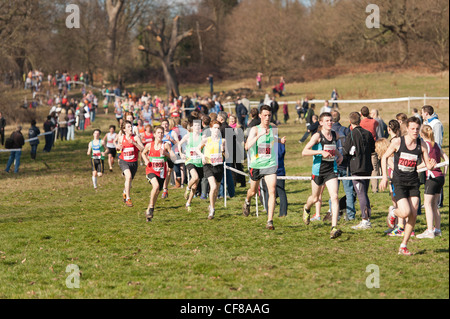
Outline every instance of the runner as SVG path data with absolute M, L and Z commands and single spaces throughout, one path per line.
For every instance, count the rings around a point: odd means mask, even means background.
M 341 154 L 336 149 L 336 142 L 339 136 L 336 132 L 332 131 L 332 117 L 331 113 L 325 112 L 320 115 L 319 122 L 322 129 L 313 135 L 303 151 L 301 156 L 313 156 L 312 179 L 311 183 L 312 193 L 304 207 L 303 214 L 303 221 L 308 226 L 310 222 L 310 208 L 320 199 L 320 195 L 326 186 L 331 200 L 332 229 L 330 235 L 331 240 L 338 237 L 343 233 L 337 226 L 339 212 L 338 183 L 337 166 L 342 162 L 343 158 Z
M 435 168 L 434 170 L 426 172 L 426 178 L 424 196 L 424 202 L 427 225 L 427 229 L 421 234 L 416 237 L 420 239 L 425 238 L 435 238 L 435 236 L 441 236 L 440 223 L 441 225 L 441 218 L 439 210 L 439 204 L 441 191 L 445 183 L 445 176 L 448 170 L 448 166 L 445 165 L 444 174 L 440 168 Z M 421 135 L 426 144 L 430 159 L 435 161 L 436 163 L 440 163 L 441 158 L 448 162 L 448 157 L 435 141 L 434 134 L 432 127 L 428 125 L 423 125 L 421 129 Z M 418 168 L 425 167 L 424 162 L 418 166 Z
M 197 154 L 196 150 L 202 141 L 201 122 L 200 120 L 195 120 L 192 124 L 192 132 L 185 135 L 177 145 L 179 150 L 181 150 L 181 146 L 186 142 L 185 153 L 181 154 L 182 159 L 186 161 L 185 163 L 187 171 L 190 177 L 184 196 L 187 201 L 186 204 L 186 208 L 190 213 L 191 209 L 191 203 L 194 196 L 196 192 L 199 183 L 203 177 L 203 168 L 202 157 Z
M 144 147 L 139 137 L 132 134 L 132 123 L 129 121 L 125 121 L 122 127 L 122 136 L 119 140 L 117 148 L 121 151 L 119 158 L 119 166 L 121 169 L 125 178 L 125 185 L 123 193 L 123 199 L 125 203 L 128 207 L 133 207 L 130 197 L 130 190 L 132 181 L 137 171 L 138 166 L 137 164 L 138 156 L 138 152 L 143 150 Z
M 393 139 L 387 151 L 383 156 L 381 160 L 383 177 L 380 186 L 382 190 L 386 189 L 388 182 L 387 160 L 394 153 L 394 164 L 392 181 L 395 191 L 395 199 L 397 203 L 397 208 L 390 211 L 389 213 L 408 220 L 407 221 L 405 228 L 399 230 L 404 232 L 403 240 L 400 246 L 398 254 L 409 256 L 413 254 L 407 248 L 408 242 L 414 229 L 419 202 L 420 191 L 419 188 L 419 179 L 417 169 L 419 157 L 423 157 L 423 162 L 429 170 L 433 169 L 436 163 L 434 160 L 430 161 L 428 154 L 426 143 L 419 138 L 420 124 L 420 120 L 416 117 L 412 117 L 406 120 L 407 135 Z
M 148 125 L 145 125 L 145 130 L 140 135 L 141 139 L 143 143 L 144 147 L 149 143 L 154 141 L 154 135 L 152 127 L 150 124 L 146 124 Z
M 161 121 L 161 126 L 164 130 L 164 136 L 162 140 L 164 143 L 168 143 L 172 149 L 179 142 L 178 137 L 176 133 L 169 126 L 169 122 L 166 118 Z M 168 166 L 168 171 L 164 184 L 162 198 L 168 198 L 168 185 L 174 166 L 174 162 L 171 160 L 169 158 L 167 162 Z
M 146 218 L 147 222 L 153 221 L 152 220 L 156 203 L 159 192 L 162 190 L 167 172 L 167 167 L 166 163 L 169 157 L 175 160 L 176 156 L 169 145 L 169 144 L 162 141 L 164 130 L 162 127 L 158 126 L 155 130 L 155 135 L 154 133 L 155 140 L 146 144 L 144 149 L 141 154 L 141 156 L 145 163 L 146 167 L 146 174 L 148 182 L 153 186 L 150 195 L 150 200 L 149 205 L 146 211 Z
M 109 131 L 105 136 L 103 139 L 103 143 L 106 144 L 108 156 L 109 171 L 112 172 L 113 167 L 114 163 L 114 160 L 117 154 L 115 141 L 117 137 L 117 133 L 115 131 L 116 128 L 115 125 L 110 125 L 109 130 Z
M 209 212 L 208 219 L 213 220 L 215 213 L 215 205 L 221 181 L 223 177 L 224 171 L 223 163 L 224 159 L 228 157 L 228 154 L 226 146 L 226 140 L 222 138 L 220 131 L 220 123 L 216 120 L 210 122 L 211 137 L 204 136 L 200 144 L 196 149 L 197 155 L 202 157 L 203 171 L 203 175 L 208 181 L 210 189 L 209 196 L 210 204 L 208 208 Z
M 88 148 L 87 155 L 91 155 L 92 150 L 91 162 L 92 170 L 92 178 L 94 189 L 97 190 L 97 176 L 100 177 L 103 175 L 104 169 L 104 159 L 105 151 L 104 144 L 103 140 L 100 140 L 100 136 L 101 132 L 99 129 L 95 129 L 93 133 L 93 140 L 89 142 Z
M 273 219 L 276 197 L 276 189 L 278 162 L 277 152 L 278 148 L 277 143 L 285 144 L 286 137 L 279 139 L 274 130 L 275 126 L 270 125 L 270 120 L 272 115 L 271 108 L 264 104 L 260 109 L 259 116 L 262 123 L 251 128 L 245 147 L 248 153 L 249 159 L 249 169 L 251 182 L 243 207 L 243 212 L 244 216 L 249 216 L 250 212 L 250 206 L 251 198 L 256 195 L 260 179 L 264 178 L 267 188 L 269 196 L 268 203 L 268 220 L 266 226 L 267 229 L 274 230 Z

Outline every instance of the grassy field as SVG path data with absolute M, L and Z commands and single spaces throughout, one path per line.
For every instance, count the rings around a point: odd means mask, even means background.
M 159 199 L 153 222 L 146 224 L 144 214 L 151 191 L 140 166 L 132 188 L 133 209 L 124 206 L 121 196 L 124 181 L 117 165 L 99 180 L 99 190 L 95 193 L 92 186 L 90 162 L 86 152 L 93 128 L 99 127 L 105 133 L 108 125 L 115 122 L 113 115 L 100 114 L 93 126 L 84 133 L 77 133 L 75 142 L 57 141 L 51 153 L 42 153 L 44 142 L 42 138 L 36 163 L 30 160 L 29 145 L 25 146 L 19 175 L 0 173 L 0 298 L 146 298 L 229 299 L 233 298 L 276 299 L 333 298 L 358 299 L 449 298 L 449 219 L 448 176 L 445 187 L 446 196 L 442 213 L 442 237 L 431 240 L 412 239 L 408 247 L 416 255 L 408 258 L 396 255 L 401 239 L 385 237 L 387 209 L 391 202 L 387 191 L 371 195 L 373 229 L 358 232 L 350 228 L 358 222 L 338 222 L 344 234 L 336 240 L 329 240 L 330 223 L 317 222 L 304 226 L 300 212 L 310 192 L 309 182 L 286 182 L 286 188 L 289 202 L 288 217 L 275 219 L 275 231 L 265 230 L 266 217 L 260 205 L 260 217 L 255 216 L 254 200 L 251 217 L 243 217 L 241 210 L 246 190 L 238 187 L 236 197 L 228 200 L 226 209 L 219 200 L 214 221 L 207 220 L 207 201 L 194 199 L 192 213 L 184 210 L 183 190 L 170 190 L 168 200 Z M 408 96 L 448 96 L 448 73 L 443 77 L 434 75 L 396 74 L 374 74 L 347 76 L 317 82 L 287 85 L 290 100 L 312 93 L 318 98 L 327 98 L 333 86 L 337 87 L 342 98 L 378 98 Z M 303 125 L 293 123 L 294 111 L 292 107 L 290 123 L 280 126 L 280 132 L 288 138 L 286 160 L 287 175 L 309 175 L 313 159 L 301 157 L 302 146 L 297 142 L 305 129 Z M 70 273 L 65 271 L 69 264 L 76 264 L 81 271 L 80 288 L 70 289 L 65 284 Z M 368 265 L 378 265 L 380 273 L 380 288 L 368 289 L 365 281 L 371 273 L 365 271 Z M 445 125 L 445 152 L 449 153 L 448 101 L 441 101 L 437 110 Z M 405 111 L 406 105 L 383 105 L 382 117 L 387 121 L 395 113 Z M 425 215 L 418 216 L 416 234 L 426 229 Z M 341 105 L 342 114 L 359 109 L 359 105 Z M 216 84 L 218 90 L 230 89 L 234 84 L 225 82 Z M 0 153 L 0 167 L 4 169 L 7 159 L 6 153 Z M 328 210 L 328 195 L 325 191 L 322 215 Z M 187 87 L 185 93 L 198 91 L 197 87 Z M 234 85 L 242 88 L 245 82 Z M 343 115 L 343 124 L 349 123 Z

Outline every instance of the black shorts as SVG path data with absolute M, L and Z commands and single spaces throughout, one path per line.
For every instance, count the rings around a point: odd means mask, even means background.
M 115 158 L 117 154 L 117 152 L 116 148 L 109 148 L 108 146 L 108 150 L 109 154 L 111 154 L 113 158 Z
M 119 159 L 119 166 L 123 172 L 128 169 L 129 169 L 132 175 L 132 179 L 134 179 L 134 177 L 137 171 L 138 167 L 138 162 L 128 162 L 121 159 Z
M 397 200 L 397 202 L 402 199 L 414 197 L 420 197 L 420 188 L 419 190 L 420 185 L 419 184 L 411 186 L 407 185 L 395 184 L 396 183 L 393 184 L 394 193 L 393 195 L 396 202 Z
M 250 179 L 254 181 L 258 181 L 264 177 L 264 176 L 276 174 L 277 170 L 277 166 L 275 166 L 265 169 L 260 169 L 250 168 L 249 171 Z
M 425 189 L 424 194 L 431 195 L 433 195 L 440 194 L 443 187 L 445 183 L 445 178 L 444 176 L 440 176 L 436 178 L 431 178 L 425 181 Z
M 323 185 L 330 180 L 337 178 L 338 178 L 338 174 L 336 173 L 332 173 L 323 175 L 316 176 L 318 175 L 312 175 L 312 179 L 318 186 L 322 186 Z
M 147 175 L 147 179 L 150 184 L 151 184 L 151 180 L 154 178 L 156 178 L 158 182 L 159 186 L 159 191 L 163 190 L 164 184 L 165 179 L 161 178 L 153 173 L 151 173 Z
M 199 177 L 199 179 L 200 181 L 203 177 L 204 176 L 203 167 L 198 167 L 192 164 L 187 164 L 186 167 L 186 169 L 188 173 L 188 175 L 193 168 L 197 173 Z
M 104 172 L 104 160 L 100 159 L 92 159 L 91 157 L 91 163 L 92 171 L 97 171 L 99 173 L 103 174 Z
M 223 165 L 220 165 L 214 166 L 210 164 L 205 164 L 203 167 L 203 174 L 206 179 L 213 176 L 217 182 L 218 183 L 220 183 L 222 181 L 224 172 L 224 168 Z
M 174 163 L 172 160 L 168 159 L 167 162 L 169 169 L 173 169 L 175 164 Z

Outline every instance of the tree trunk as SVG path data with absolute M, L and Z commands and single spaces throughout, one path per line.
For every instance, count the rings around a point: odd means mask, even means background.
M 116 44 L 117 32 L 117 25 L 120 13 L 121 13 L 125 0 L 119 0 L 115 1 L 111 0 L 106 0 L 105 4 L 108 17 L 107 45 L 106 54 L 106 63 L 104 71 L 104 80 L 108 80 L 112 77 L 115 77 L 114 71 L 115 63 Z
M 161 63 L 163 68 L 164 76 L 165 76 L 167 92 L 167 96 L 173 100 L 173 98 L 178 98 L 180 94 L 179 93 L 178 82 L 176 77 L 176 73 L 172 62 L 170 58 L 164 58 L 166 59 L 161 59 Z

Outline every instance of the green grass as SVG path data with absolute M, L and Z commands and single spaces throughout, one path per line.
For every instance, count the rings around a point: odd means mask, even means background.
M 86 152 L 93 128 L 100 127 L 105 133 L 109 124 L 115 121 L 112 114 L 107 116 L 100 114 L 94 127 L 82 134 L 78 133 L 74 142 L 57 142 L 51 153 L 42 153 L 44 139 L 39 146 L 38 161 L 32 162 L 29 157 L 29 145 L 25 146 L 19 175 L 1 173 L 0 218 L 0 298 L 257 298 L 277 299 L 282 298 L 381 298 L 449 298 L 449 241 L 448 176 L 445 187 L 445 207 L 441 210 L 443 237 L 432 240 L 412 239 L 408 247 L 416 254 L 409 258 L 397 256 L 400 238 L 387 238 L 384 234 L 386 213 L 391 201 L 387 192 L 371 194 L 373 228 L 364 232 L 350 229 L 356 222 L 339 221 L 343 236 L 335 240 L 329 240 L 330 223 L 317 222 L 305 227 L 300 212 L 310 192 L 309 182 L 286 182 L 289 203 L 288 217 L 275 219 L 275 231 L 265 231 L 266 217 L 260 205 L 260 216 L 256 218 L 253 200 L 252 215 L 246 218 L 240 213 L 246 190 L 238 187 L 236 197 L 227 201 L 227 209 L 219 200 L 214 221 L 207 220 L 207 202 L 194 198 L 192 214 L 184 210 L 183 190 L 170 190 L 168 200 L 159 199 L 153 222 L 145 223 L 144 211 L 148 204 L 150 187 L 146 181 L 143 167 L 139 167 L 132 189 L 133 208 L 124 207 L 121 198 L 123 179 L 116 164 L 114 171 L 99 178 L 99 191 L 94 193 L 92 186 L 90 162 Z M 309 175 L 312 159 L 300 157 L 302 146 L 297 143 L 305 127 L 291 122 L 280 126 L 280 132 L 288 137 L 286 163 L 287 175 Z M 67 289 L 66 284 L 66 267 L 70 264 L 78 265 L 82 274 L 79 289 Z M 366 266 L 376 264 L 380 270 L 380 289 L 366 288 Z M 365 83 L 348 79 L 349 90 L 363 90 Z M 425 214 L 418 217 L 416 234 L 426 229 Z M 306 84 L 328 93 L 327 84 Z M 7 155 L 0 152 L 0 168 L 6 165 Z M 328 209 L 328 195 L 325 191 L 322 214 Z M 445 150 L 448 154 L 448 124 L 446 124 Z M 344 112 L 353 110 L 355 106 L 341 106 Z M 403 85 L 403 75 L 397 79 L 398 86 Z M 448 122 L 448 113 L 439 113 Z M 413 85 L 414 80 L 405 80 L 406 85 Z M 387 78 L 380 75 L 375 82 Z M 389 92 L 379 97 L 391 96 Z

